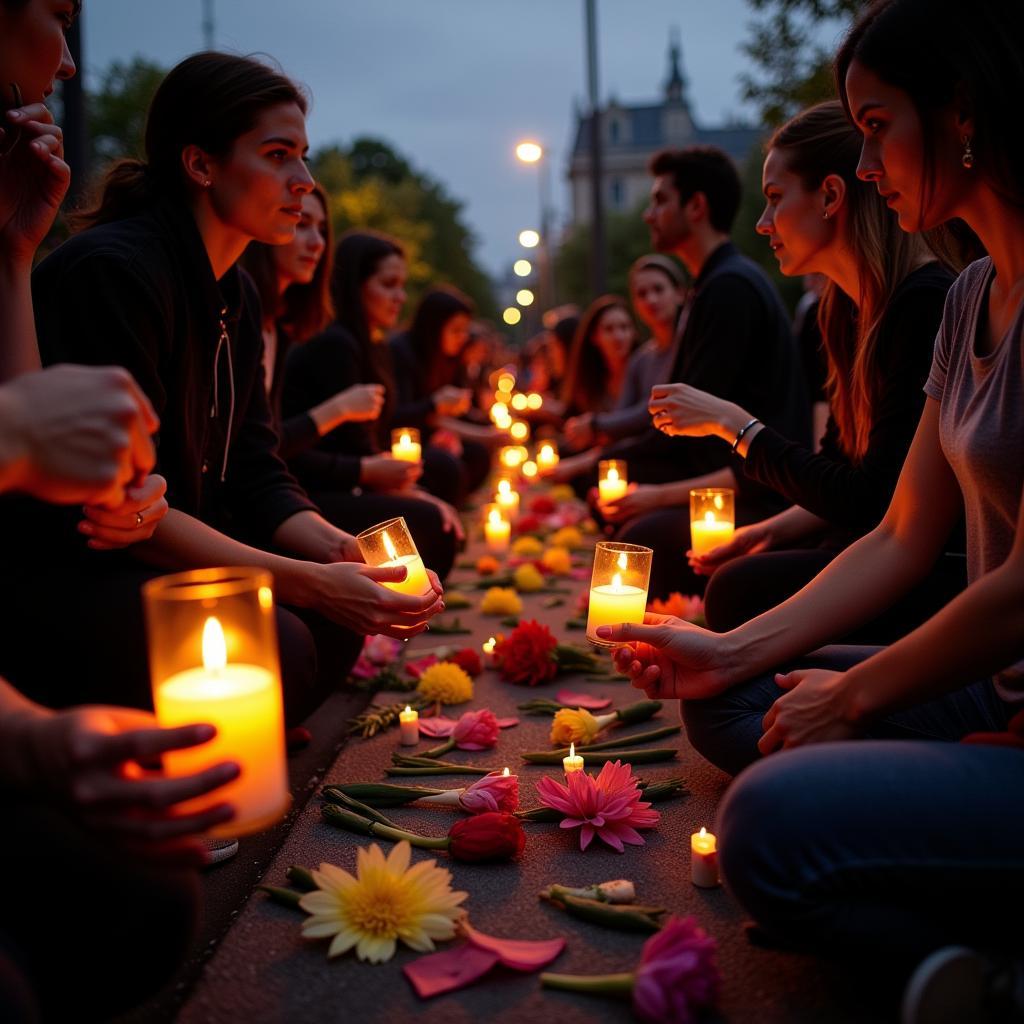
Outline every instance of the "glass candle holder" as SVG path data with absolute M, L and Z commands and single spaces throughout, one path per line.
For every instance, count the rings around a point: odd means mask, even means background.
M 499 462 L 502 470 L 509 471 L 516 471 L 528 457 L 528 451 L 524 446 L 518 445 L 508 445 L 500 448 L 499 453 Z
M 253 568 L 217 568 L 178 573 L 150 580 L 142 588 L 154 706 L 160 726 L 170 728 L 199 723 L 212 724 L 218 731 L 213 739 L 199 746 L 163 754 L 164 771 L 170 778 L 191 775 L 224 761 L 234 761 L 242 768 L 239 777 L 211 794 L 178 804 L 177 811 L 184 816 L 223 801 L 231 804 L 237 813 L 231 821 L 210 829 L 211 836 L 233 837 L 262 830 L 281 818 L 290 804 L 285 748 L 283 705 L 271 573 Z
M 426 570 L 404 518 L 398 517 L 375 526 L 357 535 L 356 539 L 366 564 L 377 567 L 406 567 L 407 573 L 405 580 L 395 582 L 386 582 L 381 585 L 398 592 L 416 596 L 424 595 L 432 589 Z
M 622 460 L 600 460 L 598 468 L 598 482 L 599 498 L 602 503 L 612 503 L 622 498 L 626 493 L 628 487 L 627 464 Z
M 502 554 L 507 552 L 510 545 L 511 525 L 502 508 L 497 503 L 491 503 L 484 506 L 484 532 L 487 550 L 495 553 Z
M 419 429 L 412 428 L 401 428 L 392 430 L 391 435 L 392 444 L 391 449 L 393 458 L 405 461 L 420 462 L 422 458 L 422 449 Z
M 643 623 L 646 609 L 653 550 L 645 546 L 603 540 L 596 545 L 591 584 L 586 638 L 593 644 L 604 647 L 615 647 L 616 643 L 596 637 L 598 627 L 623 623 Z
M 705 488 L 690 490 L 691 548 L 695 554 L 702 555 L 731 540 L 735 527 L 734 490 L 727 488 Z
M 513 481 L 504 476 L 497 481 L 494 503 L 501 509 L 506 518 L 513 521 L 519 513 L 520 503 L 520 495 L 515 489 Z

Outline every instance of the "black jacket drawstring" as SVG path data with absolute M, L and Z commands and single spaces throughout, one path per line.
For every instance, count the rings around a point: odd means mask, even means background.
M 219 322 L 220 332 L 214 358 L 214 371 L 213 394 L 210 415 L 211 419 L 219 416 L 219 362 L 222 349 L 226 349 L 228 362 L 229 384 L 229 408 L 220 478 L 221 482 L 225 481 L 235 404 L 235 390 L 232 353 L 230 339 L 224 319 L 222 317 Z

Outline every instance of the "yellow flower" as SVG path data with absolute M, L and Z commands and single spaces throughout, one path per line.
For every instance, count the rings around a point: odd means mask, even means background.
M 551 543 L 556 546 L 564 547 L 570 550 L 576 550 L 582 547 L 583 543 L 582 533 L 575 527 L 571 526 L 565 526 L 558 530 L 551 538 Z
M 516 589 L 525 593 L 534 592 L 544 588 L 544 578 L 537 568 L 531 563 L 526 563 L 517 567 L 513 574 L 513 578 Z
M 309 938 L 331 938 L 328 957 L 341 955 L 354 947 L 359 960 L 381 963 L 392 959 L 398 939 L 417 952 L 433 951 L 435 940 L 448 940 L 455 936 L 455 923 L 464 913 L 459 907 L 469 894 L 452 890 L 450 872 L 438 866 L 434 859 L 422 861 L 410 869 L 411 847 L 406 840 L 396 845 L 386 858 L 378 844 L 358 848 L 355 876 L 331 864 L 321 863 L 319 871 L 312 872 L 318 888 L 300 899 L 300 907 L 311 915 L 302 923 L 302 934 Z
M 516 539 L 512 546 L 512 554 L 523 557 L 532 557 L 540 554 L 543 550 L 543 545 L 541 541 L 534 537 L 529 535 L 525 535 Z
M 600 730 L 601 725 L 593 715 L 585 709 L 571 709 L 565 708 L 556 712 L 553 721 L 550 736 L 553 745 L 559 747 L 567 746 L 571 743 L 584 745 L 591 742 Z
M 570 485 L 566 484 L 559 484 L 551 487 L 549 494 L 552 500 L 558 502 L 573 501 L 575 498 L 575 493 Z
M 541 560 L 544 566 L 555 575 L 563 576 L 569 574 L 571 569 L 571 557 L 569 552 L 565 547 L 553 546 L 545 551 Z
M 476 570 L 479 575 L 491 575 L 497 572 L 500 568 L 500 562 L 494 557 L 490 555 L 484 555 L 479 558 L 476 564 Z
M 471 607 L 472 603 L 469 597 L 461 591 L 455 590 L 446 590 L 444 594 L 444 599 L 445 607 L 449 609 L 462 609 Z
M 511 616 L 520 614 L 522 607 L 522 602 L 514 589 L 508 588 L 492 587 L 485 593 L 481 606 L 481 612 L 485 615 Z
M 580 528 L 583 533 L 587 535 L 595 535 L 598 531 L 598 526 L 594 519 L 589 517 L 580 522 Z
M 445 704 L 460 704 L 472 700 L 474 691 L 473 679 L 458 665 L 452 662 L 442 661 L 429 666 L 421 673 L 417 686 L 417 691 L 430 701 Z

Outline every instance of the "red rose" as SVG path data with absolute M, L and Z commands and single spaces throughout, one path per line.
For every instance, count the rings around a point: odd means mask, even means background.
M 528 514 L 519 517 L 515 524 L 515 532 L 519 535 L 537 532 L 541 529 L 541 521 L 538 516 Z
M 464 648 L 454 653 L 449 660 L 458 665 L 468 674 L 473 677 L 479 675 L 482 670 L 482 664 L 479 654 L 472 648 Z
M 556 511 L 556 503 L 548 495 L 541 495 L 534 499 L 529 506 L 530 511 L 538 515 L 547 515 Z
M 450 854 L 455 859 L 471 862 L 482 862 L 512 859 L 518 856 L 524 848 L 526 839 L 520 820 L 512 814 L 501 812 L 490 812 L 466 818 L 455 823 L 448 833 Z
M 503 677 L 514 684 L 534 686 L 554 678 L 559 669 L 555 656 L 557 641 L 548 628 L 534 620 L 524 620 L 505 638 L 496 646 L 494 654 L 495 661 Z

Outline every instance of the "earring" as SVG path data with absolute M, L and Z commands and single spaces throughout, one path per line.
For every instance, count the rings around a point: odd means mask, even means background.
M 823 219 L 827 220 L 829 217 L 829 212 L 826 208 L 823 213 Z
M 974 156 L 971 147 L 971 136 L 965 135 L 962 139 L 964 150 L 961 161 L 964 168 L 969 170 L 973 168 L 974 162 Z

